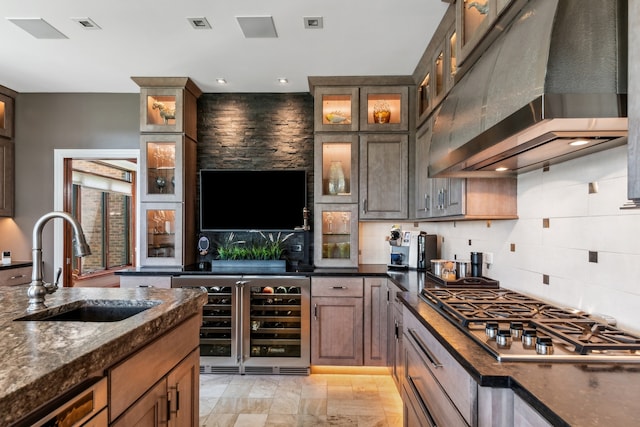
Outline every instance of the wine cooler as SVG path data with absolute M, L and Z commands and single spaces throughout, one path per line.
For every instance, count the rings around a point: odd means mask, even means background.
M 172 287 L 206 287 L 209 302 L 203 307 L 203 320 L 200 332 L 200 373 L 276 374 L 308 375 L 310 371 L 310 281 L 309 277 L 287 276 L 176 276 L 172 280 Z

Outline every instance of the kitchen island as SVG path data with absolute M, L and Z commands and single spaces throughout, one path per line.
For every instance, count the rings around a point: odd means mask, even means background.
M 94 377 L 105 377 L 112 367 L 119 366 L 132 355 L 149 344 L 154 345 L 164 336 L 189 322 L 195 326 L 193 333 L 197 348 L 197 329 L 200 324 L 201 309 L 207 299 L 206 294 L 198 290 L 141 288 L 135 289 L 63 288 L 46 297 L 46 305 L 51 308 L 79 301 L 114 301 L 114 305 L 123 304 L 133 301 L 152 302 L 153 306 L 124 320 L 108 322 L 96 322 L 16 320 L 27 315 L 28 300 L 26 286 L 0 287 L 0 305 L 3 313 L 0 336 L 0 357 L 4 364 L 0 372 L 0 425 L 11 425 L 76 386 Z

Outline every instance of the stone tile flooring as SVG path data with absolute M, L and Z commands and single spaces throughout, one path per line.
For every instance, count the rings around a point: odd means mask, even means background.
M 373 375 L 313 374 L 309 376 L 264 375 L 235 375 L 200 374 L 200 427 L 321 426 L 394 427 L 402 427 L 402 402 L 390 375 Z

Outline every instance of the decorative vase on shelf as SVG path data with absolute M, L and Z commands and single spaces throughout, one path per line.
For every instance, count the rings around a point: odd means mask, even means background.
M 389 123 L 391 114 L 390 107 L 387 101 L 383 100 L 379 100 L 374 104 L 373 117 L 374 123 L 381 123 L 379 124 Z
M 329 173 L 329 179 L 328 188 L 329 194 L 334 195 L 344 193 L 346 188 L 345 176 L 341 161 L 332 161 L 330 166 Z

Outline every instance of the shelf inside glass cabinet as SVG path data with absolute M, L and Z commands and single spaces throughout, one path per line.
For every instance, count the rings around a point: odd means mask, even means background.
M 147 98 L 147 124 L 152 125 L 175 125 L 176 121 L 176 95 L 149 95 Z
M 301 351 L 302 328 L 301 324 L 302 298 L 300 288 L 279 286 L 274 289 L 270 287 L 251 287 L 250 314 L 250 354 L 254 357 L 300 357 Z

